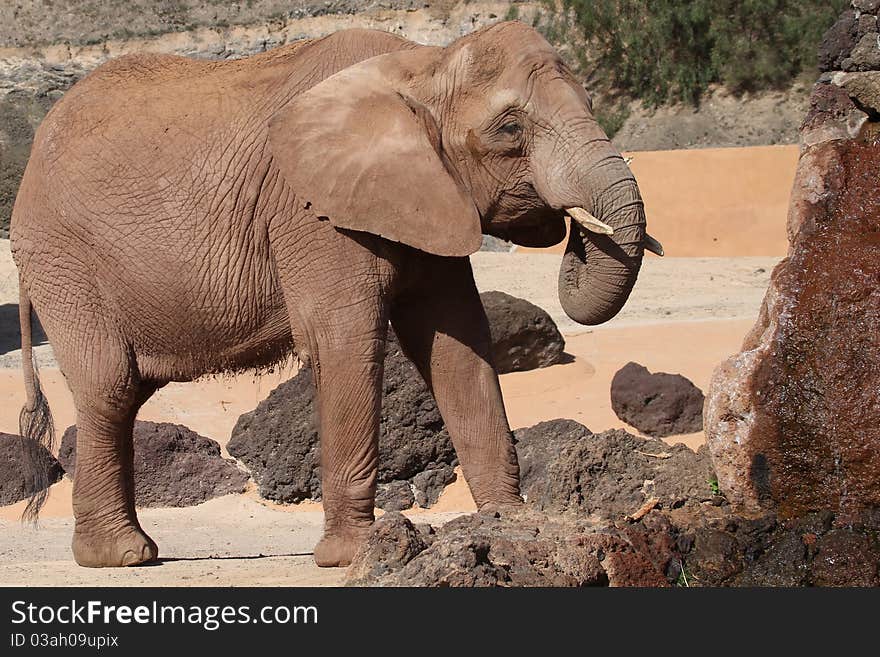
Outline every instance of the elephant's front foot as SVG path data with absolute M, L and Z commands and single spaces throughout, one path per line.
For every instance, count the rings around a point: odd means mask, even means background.
M 327 530 L 315 548 L 314 553 L 315 563 L 320 567 L 345 567 L 350 565 L 356 553 L 364 543 L 370 527 L 360 527 L 358 528 L 349 528 L 331 531 Z
M 155 542 L 136 525 L 127 525 L 121 528 L 109 531 L 98 531 L 83 528 L 77 523 L 72 544 L 74 558 L 81 567 L 116 567 L 133 566 L 157 560 L 158 556 L 158 548 Z
M 487 477 L 483 472 L 472 473 L 469 479 L 466 471 L 465 476 L 468 483 L 479 513 L 490 514 L 523 506 L 524 502 L 520 492 L 518 467 L 515 461 L 510 469 L 504 469 L 500 472 L 489 472 Z

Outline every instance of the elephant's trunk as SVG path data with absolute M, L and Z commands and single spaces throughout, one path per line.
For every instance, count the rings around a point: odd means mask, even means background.
M 645 238 L 645 215 L 642 200 L 636 181 L 622 157 L 615 153 L 604 158 L 599 165 L 586 168 L 587 172 L 575 187 L 583 191 L 583 198 L 589 202 L 580 206 L 614 231 L 611 235 L 595 232 L 596 228 L 584 229 L 585 222 L 572 221 L 569 239 L 560 269 L 558 291 L 561 304 L 567 315 L 579 324 L 592 325 L 603 323 L 616 315 L 625 303 L 635 283 L 641 265 Z

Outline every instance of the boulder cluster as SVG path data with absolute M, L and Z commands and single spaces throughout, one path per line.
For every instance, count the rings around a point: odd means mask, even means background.
M 705 447 L 696 453 L 683 446 L 670 447 L 659 441 L 645 441 L 619 430 L 595 434 L 571 420 L 553 420 L 516 432 L 525 501 L 523 506 L 464 515 L 437 528 L 412 522 L 397 512 L 383 515 L 375 524 L 347 574 L 347 585 L 365 586 L 880 586 L 880 511 L 846 515 L 827 510 L 790 518 L 776 512 L 742 513 L 721 494 Z

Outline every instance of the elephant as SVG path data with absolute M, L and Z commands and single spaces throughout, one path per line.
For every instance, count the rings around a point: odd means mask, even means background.
M 481 511 L 521 504 L 516 452 L 492 359 L 488 326 L 468 257 L 480 249 L 483 233 L 535 248 L 561 243 L 572 220 L 559 277 L 559 297 L 566 314 L 581 324 L 603 323 L 621 310 L 637 278 L 645 248 L 659 248 L 646 233 L 644 205 L 632 172 L 596 121 L 587 92 L 540 33 L 519 22 L 501 22 L 474 32 L 445 47 L 423 46 L 383 31 L 354 29 L 285 45 L 247 58 L 217 62 L 148 53 L 108 61 L 72 87 L 40 124 L 14 207 L 10 238 L 21 285 L 20 309 L 26 401 L 21 416 L 22 432 L 36 444 L 52 445 L 51 415 L 31 358 L 31 309 L 38 315 L 74 399 L 78 429 L 72 550 L 77 564 L 90 567 L 130 566 L 158 559 L 158 547 L 138 523 L 133 488 L 132 427 L 139 408 L 159 387 L 216 373 L 265 368 L 293 355 L 313 369 L 319 412 L 324 532 L 313 553 L 318 567 L 349 565 L 374 520 L 383 355 L 389 323 L 437 401 L 474 500 Z M 35 519 L 46 493 L 32 497 L 24 516 Z

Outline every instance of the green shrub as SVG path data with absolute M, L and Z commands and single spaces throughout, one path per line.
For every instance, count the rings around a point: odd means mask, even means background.
M 823 34 L 848 4 L 847 0 L 581 0 L 547 0 L 548 16 L 537 24 L 549 39 L 557 42 L 567 34 L 577 34 L 591 51 L 598 54 L 593 58 L 616 88 L 655 106 L 668 101 L 683 101 L 695 103 L 711 83 L 723 83 L 735 92 L 758 90 L 782 86 L 804 71 L 815 69 L 817 50 Z M 586 64 L 586 52 L 580 64 Z
M 630 114 L 629 107 L 615 108 L 608 110 L 598 107 L 594 108 L 596 120 L 609 138 L 613 138 L 623 126 Z

